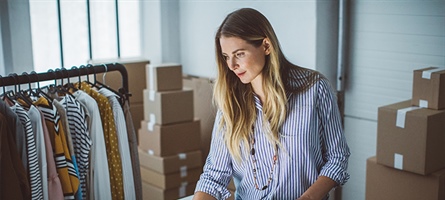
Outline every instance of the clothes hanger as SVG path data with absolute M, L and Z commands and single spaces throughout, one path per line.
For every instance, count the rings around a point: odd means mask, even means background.
M 25 95 L 30 96 L 36 96 L 36 92 L 33 89 L 31 85 L 31 80 L 30 76 L 27 72 L 23 72 L 22 75 L 22 76 L 26 76 L 28 80 L 28 90 L 23 91 L 25 92 Z
M 7 94 L 10 98 L 11 99 L 15 100 L 15 93 L 17 93 L 17 81 L 15 77 L 14 78 L 14 73 L 10 73 L 8 76 L 8 77 L 12 77 L 14 81 L 14 87 L 13 91 L 12 89 L 6 92 L 6 96 Z
M 79 68 L 78 68 L 75 66 L 71 67 L 71 70 L 77 70 L 78 74 L 79 73 L 78 77 L 79 77 L 79 83 L 83 82 L 82 81 L 82 79 L 80 77 L 81 77 L 80 73 L 80 69 L 81 67 L 82 69 L 82 67 L 83 66 L 83 67 L 84 68 L 86 67 L 84 66 L 83 65 Z M 77 88 L 74 87 L 74 83 L 73 86 L 76 90 Z
M 29 75 L 25 72 L 23 72 L 22 75 L 23 76 L 27 77 L 28 81 L 28 90 L 19 90 L 19 92 L 15 95 L 19 95 L 17 96 L 24 101 L 27 105 L 24 105 L 28 107 L 32 105 L 33 105 L 32 101 L 29 96 L 32 92 L 31 81 Z M 17 74 L 14 75 L 17 77 Z
M 96 86 L 97 82 L 96 75 L 96 71 L 94 66 L 92 65 L 90 65 L 92 70 L 93 70 L 93 77 L 94 79 L 93 86 Z
M 73 92 L 77 90 L 77 88 L 75 88 L 74 83 L 73 85 L 70 81 L 70 78 L 68 70 L 65 68 L 63 68 L 60 70 L 62 74 L 62 78 L 63 76 L 67 77 L 67 82 L 64 86 L 62 80 L 62 87 L 61 87 L 65 92 L 66 95 L 70 95 L 71 97 L 75 98 L 72 93 Z M 65 74 L 66 72 L 66 76 Z M 63 80 L 63 78 L 61 79 Z
M 1 78 L 3 78 L 0 74 L 0 78 L 3 89 L 3 92 L 0 96 L 0 98 L 1 96 L 3 100 L 7 100 L 13 102 L 13 100 L 9 97 L 8 92 L 10 91 L 6 91 L 5 85 L 3 83 L 3 79 Z
M 107 86 L 105 83 L 106 74 L 108 70 L 108 66 L 105 64 L 102 65 L 105 67 L 105 71 L 103 75 L 103 79 L 104 83 L 98 82 L 100 81 L 95 81 L 96 83 L 96 87 L 100 88 L 104 88 L 112 92 L 117 95 L 119 101 L 121 105 L 123 105 L 125 101 L 125 97 L 124 93 L 119 92 Z
M 43 91 L 42 90 L 40 87 L 40 83 L 38 82 L 40 82 L 38 74 L 34 71 L 32 71 L 31 70 L 30 75 L 35 75 L 37 80 L 36 97 L 42 97 L 48 100 L 51 105 L 53 101 L 53 98 L 51 97 Z
M 52 101 L 54 100 L 55 99 L 48 94 L 54 94 L 52 95 L 58 96 L 58 94 L 63 94 L 64 92 L 59 89 L 57 82 L 57 76 L 56 71 L 52 70 L 54 69 L 50 69 L 46 72 L 49 74 L 53 75 L 54 83 L 46 86 L 42 87 L 42 93 L 46 93 L 46 97 L 47 96 L 51 97 L 51 101 Z M 47 92 L 43 91 L 43 89 L 46 89 Z M 63 81 L 62 82 L 63 84 Z
M 13 93 L 9 93 L 10 100 L 12 99 L 13 101 L 11 102 L 17 102 L 18 99 L 22 99 L 26 104 L 31 105 L 32 103 L 28 101 L 28 99 L 22 94 L 20 84 L 17 80 L 18 75 L 16 73 L 12 73 L 8 75 L 14 79 L 14 91 Z M 18 91 L 17 89 L 18 86 Z
M 63 67 L 61 71 L 63 75 L 67 77 L 67 84 L 63 85 L 63 86 L 67 93 L 71 95 L 71 91 L 73 91 L 73 92 L 77 90 L 77 88 L 75 88 L 73 83 L 70 82 L 70 77 L 67 69 Z
M 81 77 L 80 73 L 81 75 L 81 69 L 85 68 L 85 70 L 87 70 L 87 73 L 88 71 L 85 66 L 83 65 L 82 64 L 79 68 L 79 78 L 78 89 L 81 89 L 81 84 L 82 82 L 80 77 Z M 89 78 L 88 77 L 88 72 L 87 74 L 87 81 Z
M 103 85 L 106 85 L 106 75 L 108 71 L 108 66 L 105 64 L 102 65 L 105 67 L 105 72 L 104 72 L 102 77 Z
M 76 90 L 80 89 L 81 79 L 81 73 L 80 68 L 78 68 L 75 66 L 74 66 L 70 68 L 72 69 L 70 70 L 76 70 L 78 73 L 78 78 L 79 88 L 76 88 L 74 84 L 72 83 L 70 84 L 70 88 L 68 88 L 73 90 L 74 91 L 78 91 Z M 81 67 L 82 69 L 83 64 Z
M 96 81 L 96 73 L 93 65 L 89 64 L 86 64 L 88 65 L 84 68 L 87 70 L 87 80 L 85 82 L 92 86 L 94 86 Z M 94 70 L 93 71 L 94 77 L 94 83 L 90 82 L 89 77 L 90 73 L 90 69 Z

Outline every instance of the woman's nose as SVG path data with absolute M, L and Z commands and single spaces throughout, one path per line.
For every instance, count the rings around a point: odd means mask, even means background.
M 233 71 L 233 70 L 237 69 L 238 65 L 235 59 L 231 58 L 233 59 L 228 59 L 227 62 L 229 69 Z

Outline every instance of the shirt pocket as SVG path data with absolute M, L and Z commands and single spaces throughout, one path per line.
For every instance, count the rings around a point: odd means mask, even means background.
M 310 132 L 311 132 L 312 124 L 314 121 L 312 120 L 314 115 L 314 108 L 313 104 L 305 104 L 303 105 L 297 105 L 288 110 L 287 117 L 280 130 L 280 135 L 283 137 L 288 137 L 303 136 Z

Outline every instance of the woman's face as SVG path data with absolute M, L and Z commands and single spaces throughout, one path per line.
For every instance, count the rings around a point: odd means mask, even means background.
M 258 47 L 249 44 L 244 40 L 240 38 L 236 37 L 228 37 L 222 36 L 220 39 L 220 43 L 223 57 L 226 61 L 229 68 L 240 80 L 243 84 L 251 83 L 257 81 L 261 81 L 261 72 L 264 67 L 265 63 L 265 56 L 269 54 L 268 49 L 269 48 L 265 48 L 265 43 Z

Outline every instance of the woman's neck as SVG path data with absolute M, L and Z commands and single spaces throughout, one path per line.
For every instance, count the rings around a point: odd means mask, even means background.
M 251 85 L 254 92 L 260 99 L 262 104 L 264 104 L 266 99 L 264 93 L 262 82 L 262 77 L 258 76 L 260 77 L 258 77 L 252 81 L 251 80 Z

